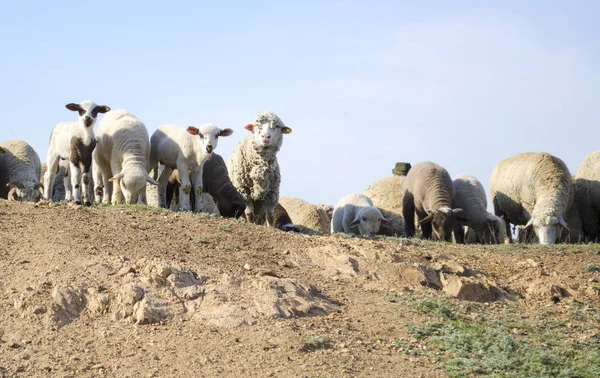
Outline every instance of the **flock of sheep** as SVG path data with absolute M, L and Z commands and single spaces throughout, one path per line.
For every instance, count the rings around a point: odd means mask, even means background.
M 284 135 L 292 132 L 275 113 L 263 112 L 245 127 L 251 133 L 236 148 L 227 162 L 215 152 L 219 138 L 231 135 L 234 130 L 219 128 L 209 123 L 196 127 L 161 126 L 150 137 L 144 123 L 126 110 L 113 110 L 88 100 L 66 105 L 67 109 L 79 113 L 77 122 L 61 122 L 52 130 L 45 168 L 32 147 L 24 141 L 7 141 L 0 144 L 0 198 L 19 201 L 64 200 L 89 206 L 95 201 L 116 204 L 148 204 L 147 193 L 150 184 L 158 186 L 156 205 L 184 210 L 214 212 L 226 217 L 237 217 L 244 214 L 247 221 L 287 230 L 347 233 L 365 235 L 415 236 L 419 225 L 421 237 L 463 243 L 503 243 L 512 241 L 510 225 L 519 226 L 519 241 L 544 243 L 597 241 L 600 235 L 600 151 L 589 154 L 573 178 L 561 159 L 546 153 L 523 153 L 502 161 L 496 167 L 489 182 L 494 214 L 488 213 L 486 194 L 482 185 L 473 175 L 459 174 L 452 179 L 444 168 L 432 162 L 420 162 L 405 174 L 386 177 L 373 184 L 363 193 L 352 193 L 342 198 L 335 206 L 313 205 L 296 198 L 279 198 L 280 172 L 277 157 Z M 107 113 L 99 123 L 96 134 L 93 127 L 100 113 Z M 62 194 L 56 189 L 62 186 Z

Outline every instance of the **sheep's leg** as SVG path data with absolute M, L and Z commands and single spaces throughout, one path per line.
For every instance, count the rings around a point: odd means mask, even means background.
M 254 201 L 250 199 L 248 199 L 246 204 L 246 208 L 244 212 L 245 214 L 246 221 L 250 223 L 253 223 L 254 219 Z
M 265 215 L 266 225 L 269 227 L 274 227 L 274 206 L 267 206 L 265 210 Z
M 180 204 L 180 210 L 185 211 L 191 211 L 190 195 L 192 188 L 188 166 L 185 164 L 181 164 L 177 166 L 179 174 L 180 180 L 180 190 L 179 194 Z
M 70 203 L 73 199 L 72 189 L 71 180 L 69 173 L 69 169 L 68 165 L 65 169 L 65 173 L 63 179 L 63 183 L 65 190 L 65 201 Z
M 60 158 L 57 154 L 50 150 L 49 149 L 47 156 L 46 164 L 47 162 L 47 168 L 44 177 L 44 196 L 48 201 L 52 201 L 52 193 L 56 170 L 57 170 Z
M 95 202 L 99 203 L 103 201 L 103 198 L 105 190 L 105 186 L 103 175 L 101 170 L 97 163 L 93 165 L 92 172 L 93 177 L 94 181 L 94 192 Z
M 166 194 L 168 180 L 173 171 L 173 169 L 165 165 L 160 176 L 158 179 L 158 201 L 159 207 L 164 208 L 169 208 L 171 205 L 166 203 L 167 193 Z
M 454 234 L 455 242 L 459 244 L 464 244 L 465 242 L 465 234 L 463 226 L 456 219 L 455 223 L 456 222 L 454 226 Z
M 406 236 L 410 238 L 415 236 L 415 217 L 414 213 L 415 209 L 413 197 L 410 193 L 405 193 L 403 200 L 403 216 L 405 220 L 405 230 Z
M 202 179 L 203 169 L 204 168 L 200 167 L 192 171 L 191 175 L 191 179 L 193 184 L 194 196 L 194 212 L 205 212 L 207 211 L 203 202 L 203 184 Z
M 430 222 L 426 222 L 428 223 L 421 223 L 422 239 L 430 240 L 432 237 L 432 223 Z
M 83 203 L 87 206 L 91 206 L 90 189 L 91 179 L 91 175 L 90 170 L 91 162 L 87 162 L 82 165 L 82 191 Z
M 80 167 L 72 162 L 70 162 L 70 171 L 72 187 L 73 195 L 73 199 L 76 205 L 81 205 L 82 196 L 81 189 L 81 172 Z
M 112 200 L 112 204 L 115 205 L 123 204 L 124 202 L 123 194 L 122 193 L 120 183 L 120 179 L 119 179 L 112 182 L 113 183 Z

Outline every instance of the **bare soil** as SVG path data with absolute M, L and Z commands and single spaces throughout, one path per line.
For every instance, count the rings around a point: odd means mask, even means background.
M 453 358 L 452 351 L 445 352 L 417 339 L 411 327 L 430 322 L 432 315 L 418 305 L 426 298 L 446 301 L 456 317 L 476 323 L 485 318 L 501 322 L 516 317 L 536 326 L 559 324 L 567 340 L 598 338 L 598 326 L 588 318 L 573 318 L 573 307 L 596 313 L 599 307 L 599 245 L 512 246 L 470 246 L 392 238 L 370 239 L 287 233 L 230 219 L 137 207 L 75 207 L 63 204 L 31 204 L 0 201 L 0 376 L 115 377 L 237 376 L 242 377 L 442 377 L 454 374 L 442 361 Z

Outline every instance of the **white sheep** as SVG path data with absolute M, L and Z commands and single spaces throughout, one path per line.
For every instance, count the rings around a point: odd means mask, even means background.
M 83 190 L 83 201 L 86 206 L 91 206 L 91 199 L 89 198 L 90 172 L 92 161 L 92 153 L 96 145 L 96 140 L 93 129 L 98 114 L 110 111 L 109 107 L 105 105 L 99 105 L 87 99 L 79 104 L 71 103 L 66 105 L 67 109 L 78 112 L 79 118 L 77 122 L 61 122 L 56 125 L 51 134 L 49 147 L 46 160 L 48 168 L 44 178 L 44 194 L 47 199 L 52 199 L 52 185 L 60 159 L 69 160 L 70 164 L 70 173 L 73 190 L 73 199 L 79 206 L 82 202 L 82 188 Z
M 166 197 L 166 190 L 168 181 L 174 169 L 178 169 L 180 182 L 179 197 L 181 210 L 188 211 L 192 209 L 190 202 L 190 195 L 193 189 L 195 193 L 195 211 L 204 211 L 203 199 L 203 171 L 205 162 L 211 157 L 218 144 L 218 138 L 231 135 L 234 131 L 228 128 L 221 129 L 210 123 L 206 123 L 198 128 L 191 126 L 186 129 L 172 125 L 162 126 L 153 133 L 151 139 L 151 149 L 149 170 L 154 169 L 155 180 L 158 174 L 158 162 L 164 165 L 164 169 L 158 180 L 159 186 L 158 191 L 159 205 L 167 208 Z
M 575 202 L 572 206 L 577 206 L 576 210 L 579 214 L 582 229 L 585 239 L 595 242 L 600 241 L 600 151 L 594 151 L 586 156 L 580 166 L 574 178 L 575 188 Z M 572 227 L 572 220 L 569 220 L 569 226 Z
M 532 226 L 541 244 L 553 244 L 559 239 L 562 229 L 568 227 L 564 219 L 573 201 L 573 186 L 571 176 L 567 167 L 562 160 L 547 153 L 522 153 L 501 161 L 493 171 L 490 181 L 490 188 L 494 211 L 497 216 L 503 216 L 506 223 L 507 235 L 510 239 L 510 223 L 517 225 L 525 225 L 526 230 Z
M 331 233 L 342 232 L 352 234 L 373 236 L 377 234 L 382 224 L 385 225 L 389 223 L 384 217 L 379 209 L 374 206 L 370 198 L 363 194 L 359 193 L 352 193 L 339 200 L 334 209 L 331 224 Z
M 32 147 L 24 141 L 10 140 L 0 143 L 0 162 L 0 198 L 11 200 L 35 202 L 39 201 L 42 195 L 42 184 L 40 183 L 41 163 L 38 155 Z
M 59 163 L 58 169 L 55 173 L 54 183 L 52 183 L 52 196 L 51 200 L 56 202 L 65 200 L 70 202 L 72 199 L 72 191 L 71 186 L 70 177 L 68 173 L 70 161 L 64 160 Z M 47 168 L 47 164 L 42 162 L 40 182 L 43 182 Z M 70 198 L 66 199 L 67 194 Z
M 146 204 L 146 183 L 159 184 L 150 177 L 147 171 L 150 147 L 147 129 L 139 119 L 125 110 L 120 109 L 112 112 L 105 116 L 99 125 L 97 133 L 98 144 L 95 159 L 102 176 L 102 181 L 104 189 L 103 200 L 108 203 L 119 204 L 125 201 L 128 205 L 137 203 Z M 96 187 L 100 187 L 100 182 L 96 182 Z
M 287 127 L 275 113 L 268 111 L 259 114 L 253 122 L 244 127 L 253 134 L 246 137 L 233 152 L 227 164 L 228 171 L 233 184 L 246 201 L 245 215 L 248 222 L 261 223 L 264 218 L 268 227 L 274 227 L 274 209 L 279 199 L 279 189 L 281 177 L 279 165 L 276 156 L 281 147 L 283 139 L 283 134 L 289 134 L 293 131 Z
M 486 195 L 484 187 L 478 179 L 471 175 L 465 174 L 458 174 L 453 179 L 455 194 L 452 204 L 452 208 L 463 208 L 462 217 L 466 218 L 462 224 L 468 227 L 470 233 L 474 233 L 475 241 L 482 244 L 500 244 L 505 240 L 506 230 L 504 219 L 488 212 Z M 461 243 L 465 242 L 464 231 L 460 222 L 456 222 L 455 225 L 454 235 L 457 243 Z M 468 243 L 472 242 L 473 236 L 468 236 Z

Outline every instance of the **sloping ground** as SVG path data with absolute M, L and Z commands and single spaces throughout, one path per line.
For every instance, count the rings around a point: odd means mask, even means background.
M 7 376 L 207 376 L 315 377 L 319 376 L 426 377 L 480 374 L 519 376 L 593 376 L 600 371 L 597 352 L 599 345 L 599 245 L 553 246 L 466 246 L 393 238 L 373 240 L 347 237 L 292 234 L 222 218 L 136 207 L 109 207 L 79 208 L 58 204 L 34 205 L 0 201 L 0 373 Z

